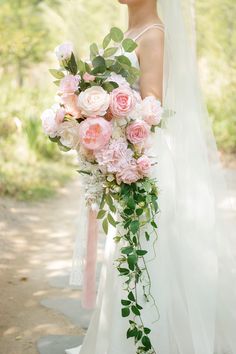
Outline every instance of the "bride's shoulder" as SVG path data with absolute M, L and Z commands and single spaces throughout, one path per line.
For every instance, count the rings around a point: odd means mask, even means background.
M 147 56 L 151 53 L 158 51 L 159 53 L 163 51 L 164 45 L 164 31 L 154 27 L 150 29 L 139 39 L 139 50 L 138 50 L 140 54 L 144 53 L 146 57 Z

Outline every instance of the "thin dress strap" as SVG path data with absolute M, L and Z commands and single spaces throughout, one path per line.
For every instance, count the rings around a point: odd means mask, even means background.
M 162 31 L 164 32 L 164 25 L 160 23 L 159 24 L 157 23 L 155 24 L 153 24 L 148 26 L 141 31 L 138 35 L 133 38 L 134 42 L 135 41 L 141 37 L 145 32 L 152 28 L 157 28 Z

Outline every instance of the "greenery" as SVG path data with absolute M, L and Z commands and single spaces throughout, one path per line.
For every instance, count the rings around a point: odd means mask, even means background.
M 151 329 L 144 322 L 142 315 L 142 311 L 143 307 L 138 302 L 144 298 L 146 302 L 152 302 L 157 314 L 157 320 L 159 319 L 159 315 L 157 306 L 151 292 L 152 286 L 146 259 L 148 251 L 143 248 L 144 241 L 141 235 L 145 235 L 146 241 L 155 243 L 157 240 L 157 230 L 156 217 L 159 211 L 158 206 L 158 191 L 156 185 L 156 181 L 152 179 L 146 178 L 130 185 L 122 183 L 118 191 L 116 181 L 108 182 L 101 203 L 98 215 L 98 219 L 102 219 L 103 230 L 107 234 L 109 225 L 116 227 L 118 233 L 114 240 L 121 245 L 119 258 L 115 262 L 120 276 L 124 278 L 123 287 L 128 296 L 124 299 L 120 299 L 122 307 L 121 312 L 122 317 L 129 317 L 129 326 L 127 330 L 127 338 L 132 338 L 135 342 L 137 354 L 148 353 L 155 354 L 156 352 L 152 345 L 150 338 Z M 116 213 L 118 210 L 118 221 L 114 220 L 112 213 Z M 140 294 L 140 289 L 143 289 L 143 294 Z

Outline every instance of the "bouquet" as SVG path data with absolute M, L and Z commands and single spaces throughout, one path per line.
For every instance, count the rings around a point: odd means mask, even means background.
M 113 27 L 104 39 L 101 48 L 94 42 L 90 47 L 90 59 L 85 61 L 76 57 L 71 43 L 60 44 L 54 51 L 59 61 L 59 68 L 49 70 L 56 79 L 54 83 L 58 86 L 57 103 L 42 113 L 42 124 L 45 134 L 64 151 L 75 150 L 78 154 L 79 173 L 85 177 L 84 181 L 86 193 L 86 200 L 88 207 L 97 210 L 97 218 L 101 220 L 103 230 L 107 235 L 110 224 L 118 230 L 114 241 L 120 244 L 120 256 L 115 263 L 119 275 L 124 277 L 124 287 L 128 296 L 120 301 L 122 306 L 121 315 L 129 318 L 129 327 L 127 331 L 127 338 L 133 337 L 138 353 L 155 353 L 149 335 L 151 331 L 149 327 L 142 322 L 142 307 L 139 303 L 137 292 L 138 283 L 142 284 L 143 293 L 146 301 L 154 300 L 151 294 L 151 281 L 146 263 L 146 256 L 147 252 L 142 246 L 144 239 L 148 241 L 157 237 L 157 229 L 156 216 L 159 211 L 158 206 L 158 190 L 156 180 L 151 177 L 152 166 L 157 163 L 148 154 L 151 136 L 155 133 L 155 129 L 160 123 L 162 115 L 162 108 L 160 103 L 155 97 L 151 96 L 142 99 L 140 95 L 133 87 L 139 76 L 139 70 L 133 67 L 128 54 L 134 51 L 137 45 L 132 39 L 124 37 L 124 33 L 119 28 Z

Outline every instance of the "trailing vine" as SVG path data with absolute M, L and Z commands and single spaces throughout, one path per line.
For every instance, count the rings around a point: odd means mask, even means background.
M 105 233 L 108 233 L 109 224 L 117 228 L 118 234 L 114 237 L 115 242 L 122 244 L 120 250 L 119 258 L 115 260 L 115 264 L 120 276 L 124 278 L 123 285 L 128 297 L 121 299 L 121 315 L 129 320 L 129 326 L 127 330 L 127 338 L 133 338 L 136 349 L 136 354 L 148 353 L 149 354 L 156 354 L 150 338 L 151 329 L 144 323 L 142 313 L 143 308 L 139 303 L 138 285 L 142 285 L 144 299 L 148 302 L 152 301 L 159 317 L 158 309 L 151 291 L 152 285 L 146 259 L 148 251 L 142 248 L 143 237 L 150 242 L 156 243 L 157 237 L 157 231 L 156 216 L 159 211 L 158 204 L 158 192 L 155 179 L 145 178 L 144 179 L 129 185 L 123 183 L 118 187 L 115 181 L 107 182 L 108 184 L 103 195 L 98 215 L 98 219 L 103 219 L 102 225 Z M 111 214 L 117 213 L 117 221 Z

